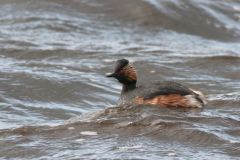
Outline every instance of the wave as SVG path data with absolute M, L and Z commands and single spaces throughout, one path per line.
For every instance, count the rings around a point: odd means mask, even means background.
M 239 22 L 240 18 L 240 2 L 216 1 L 188 1 L 150 0 L 130 0 L 119 0 L 113 1 L 109 0 L 101 1 L 97 0 L 89 1 L 79 1 L 71 0 L 66 3 L 64 0 L 54 1 L 21 1 L 17 2 L 17 5 L 13 5 L 15 1 L 11 0 L 2 4 L 3 11 L 0 15 L 3 15 L 9 12 L 12 15 L 22 15 L 21 17 L 15 18 L 11 16 L 3 16 L 0 21 L 6 24 L 13 21 L 15 23 L 22 23 L 21 27 L 26 32 L 29 30 L 44 29 L 53 31 L 70 33 L 73 37 L 77 34 L 70 32 L 75 31 L 80 34 L 85 33 L 88 35 L 94 32 L 96 35 L 102 28 L 111 26 L 113 27 L 119 26 L 139 27 L 137 26 L 148 27 L 146 30 L 152 30 L 162 28 L 184 33 L 195 35 L 209 39 L 215 39 L 223 41 L 235 41 L 240 39 L 240 26 Z M 104 27 L 96 28 L 96 24 Z M 30 45 L 36 45 L 29 40 Z M 28 23 L 32 23 L 30 29 Z M 23 5 L 28 2 L 30 5 Z M 53 11 L 58 11 L 53 13 Z
M 139 134 L 146 135 L 159 135 L 180 140 L 186 140 L 199 143 L 209 143 L 216 142 L 220 143 L 233 140 L 236 140 L 235 135 L 224 135 L 226 130 L 230 129 L 224 124 L 232 124 L 231 127 L 239 125 L 240 121 L 230 117 L 216 116 L 214 113 L 210 114 L 205 114 L 209 112 L 207 108 L 203 110 L 199 109 L 168 108 L 159 106 L 141 104 L 139 105 L 123 106 L 106 108 L 106 109 L 85 114 L 79 117 L 74 117 L 70 119 L 64 124 L 45 126 L 25 126 L 13 129 L 3 129 L 0 131 L 0 135 L 4 136 L 15 135 L 51 135 L 57 132 L 61 135 L 61 132 L 67 132 L 75 128 L 75 132 L 92 131 L 98 133 L 105 129 L 110 130 L 113 132 L 130 132 L 134 130 L 140 130 Z M 219 125 L 223 127 L 220 131 L 219 129 Z M 211 123 L 207 120 L 211 118 Z
M 216 94 L 208 95 L 207 97 L 208 101 L 226 101 L 235 102 L 239 102 L 240 100 L 240 92 L 232 92 L 232 93 Z
M 97 11 L 106 15 L 106 17 L 114 17 L 120 20 L 125 21 L 129 23 L 136 24 L 139 26 L 154 27 L 158 27 L 176 31 L 178 32 L 190 34 L 200 36 L 209 39 L 216 39 L 224 41 L 235 40 L 239 40 L 240 32 L 240 26 L 238 22 L 240 13 L 240 4 L 236 2 L 235 3 L 210 1 L 172 1 L 166 0 L 162 1 L 158 0 L 146 0 L 142 1 L 134 0 L 132 1 L 123 0 L 119 1 L 112 1 L 96 2 L 103 6 L 99 8 L 103 9 Z
M 21 157 L 22 153 L 30 147 L 43 149 L 45 153 L 43 158 L 49 157 L 59 149 L 67 149 L 72 152 L 71 147 L 76 146 L 85 147 L 84 152 L 86 152 L 94 146 L 99 146 L 94 151 L 102 152 L 102 147 L 107 147 L 108 152 L 119 152 L 119 149 L 134 149 L 138 148 L 146 150 L 142 145 L 152 146 L 153 144 L 156 148 L 150 148 L 156 152 L 160 144 L 164 144 L 163 148 L 170 144 L 178 145 L 173 152 L 179 154 L 187 149 L 192 151 L 193 149 L 200 150 L 205 153 L 205 147 L 222 152 L 227 149 L 232 150 L 226 155 L 235 157 L 237 153 L 236 148 L 238 148 L 240 143 L 239 138 L 240 129 L 239 128 L 240 120 L 234 116 L 221 113 L 221 106 L 216 106 L 215 110 L 211 109 L 215 106 L 208 106 L 203 109 L 192 109 L 172 108 L 143 104 L 111 107 L 105 109 L 88 113 L 78 117 L 73 117 L 64 123 L 57 124 L 24 126 L 16 128 L 0 130 L 0 136 L 4 137 L 3 144 L 8 151 L 20 146 L 29 146 L 18 151 L 10 157 Z M 27 155 L 36 156 L 35 151 L 33 154 L 30 153 Z M 86 156 L 78 152 L 77 155 Z M 174 149 L 171 145 L 170 150 Z M 107 150 L 103 149 L 105 153 Z M 217 100 L 216 98 L 211 100 Z

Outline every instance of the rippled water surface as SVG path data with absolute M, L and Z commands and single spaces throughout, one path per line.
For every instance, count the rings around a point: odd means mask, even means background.
M 240 159 L 240 54 L 240 2 L 236 0 L 225 1 L 201 0 L 196 1 L 162 0 L 66 0 L 0 0 L 0 134 L 0 159 L 149 159 Z M 201 109 L 165 108 L 167 107 L 148 105 L 116 106 L 121 90 L 121 85 L 114 79 L 106 78 L 106 73 L 112 72 L 115 61 L 121 58 L 125 58 L 131 61 L 138 74 L 138 84 L 143 84 L 155 80 L 171 80 L 203 92 L 206 96 L 209 103 L 205 108 Z

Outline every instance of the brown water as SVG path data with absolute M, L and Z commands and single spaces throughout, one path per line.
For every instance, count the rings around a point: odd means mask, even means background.
M 162 0 L 66 0 L 0 0 L 0 134 L 0 159 L 130 159 L 240 159 L 240 153 L 240 26 L 240 0 L 225 1 L 200 0 L 196 1 Z M 121 58 L 130 59 L 138 74 L 138 85 L 155 80 L 172 80 L 203 92 L 207 97 L 209 103 L 205 109 L 177 109 L 148 105 L 116 106 L 122 86 L 115 79 L 105 78 L 106 73 L 112 72 L 115 61 Z

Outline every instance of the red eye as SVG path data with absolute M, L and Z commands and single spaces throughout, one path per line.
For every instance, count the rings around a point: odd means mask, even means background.
M 120 73 L 123 73 L 125 71 L 121 70 L 120 69 Z

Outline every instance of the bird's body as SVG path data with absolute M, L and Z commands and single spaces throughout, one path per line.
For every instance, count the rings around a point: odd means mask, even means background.
M 137 87 L 136 85 L 137 79 L 136 72 L 126 59 L 122 59 L 117 61 L 115 65 L 114 72 L 107 77 L 114 77 L 119 80 L 119 82 L 123 84 L 122 91 L 117 105 L 131 104 L 138 103 L 146 103 L 150 104 L 166 106 L 183 107 L 197 107 L 201 108 L 207 103 L 202 93 L 186 87 L 182 85 L 175 82 L 167 81 L 157 81 L 148 83 Z

